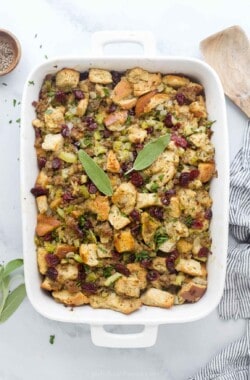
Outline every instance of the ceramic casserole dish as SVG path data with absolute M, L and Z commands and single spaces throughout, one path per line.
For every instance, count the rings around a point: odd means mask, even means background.
M 96 345 L 110 347 L 146 347 L 151 346 L 156 342 L 158 326 L 162 324 L 190 322 L 204 317 L 212 311 L 218 304 L 222 295 L 225 278 L 228 229 L 229 160 L 225 101 L 222 87 L 217 75 L 210 66 L 197 59 L 178 57 L 159 57 L 155 55 L 153 40 L 150 33 L 134 32 L 100 32 L 93 35 L 93 57 L 64 57 L 47 61 L 34 69 L 27 79 L 23 94 L 21 121 L 21 197 L 22 204 L 23 244 L 25 278 L 28 297 L 34 308 L 45 317 L 54 320 L 64 322 L 90 324 L 92 340 Z M 213 132 L 212 141 L 215 147 L 215 157 L 218 176 L 212 180 L 211 189 L 211 196 L 213 200 L 213 216 L 211 224 L 212 248 L 213 253 L 208 259 L 208 290 L 198 303 L 178 305 L 170 309 L 164 309 L 144 306 L 139 310 L 129 315 L 124 315 L 111 310 L 93 309 L 89 306 L 77 307 L 72 310 L 56 302 L 40 288 L 41 279 L 37 266 L 36 250 L 34 239 L 37 213 L 34 197 L 30 192 L 38 172 L 36 154 L 34 147 L 34 130 L 32 126 L 32 121 L 35 117 L 35 111 L 32 102 L 38 99 L 40 90 L 44 77 L 48 74 L 53 74 L 65 67 L 73 68 L 79 71 L 85 71 L 92 67 L 112 70 L 123 71 L 137 66 L 152 72 L 169 73 L 181 73 L 196 80 L 204 86 L 206 98 L 206 106 L 210 120 L 216 120 L 212 128 Z M 105 44 L 114 42 L 136 42 L 143 46 L 145 55 L 140 57 L 106 57 L 102 55 Z M 104 330 L 104 325 L 144 325 L 144 331 L 134 334 L 113 334 Z

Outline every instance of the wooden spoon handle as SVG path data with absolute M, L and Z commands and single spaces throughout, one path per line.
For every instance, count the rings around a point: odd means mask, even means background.
M 250 116 L 250 44 L 248 38 L 240 26 L 232 26 L 205 39 L 200 44 L 200 48 L 206 61 L 213 67 L 220 77 L 225 93 L 249 118 Z

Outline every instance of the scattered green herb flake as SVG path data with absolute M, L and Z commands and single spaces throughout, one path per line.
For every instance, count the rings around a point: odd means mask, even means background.
M 53 110 L 51 109 L 47 109 L 45 112 L 45 114 L 49 115 L 53 113 Z
M 108 88 L 104 87 L 103 90 L 106 97 L 108 97 L 110 94 L 110 90 Z
M 42 47 L 42 45 L 40 45 L 40 50 Z
M 55 340 L 55 335 L 50 335 L 49 342 L 52 346 L 53 345 Z
M 110 196 L 114 193 L 113 192 L 112 186 L 109 178 L 107 175 L 100 166 L 98 166 L 96 162 L 84 151 L 83 150 L 79 150 L 78 152 L 78 156 L 81 163 L 86 173 L 93 183 L 95 184 L 99 191 L 106 195 Z
M 109 267 L 104 267 L 103 270 L 103 276 L 106 278 L 110 277 L 112 273 L 113 269 L 113 267 L 111 266 L 107 266 Z
M 43 56 L 45 57 L 43 58 L 48 59 L 48 56 L 46 55 Z
M 194 219 L 189 215 L 185 217 L 184 221 L 185 225 L 189 228 L 192 226 Z
M 34 85 L 35 84 L 33 80 L 32 81 L 28 81 L 28 85 Z
M 15 107 L 17 103 L 16 99 L 13 99 L 13 106 Z
M 12 120 L 9 120 L 9 124 L 12 124 Z
M 17 105 L 20 105 L 21 103 L 21 101 L 18 101 Z
M 83 216 L 85 215 L 81 215 L 78 219 L 78 224 L 80 228 L 84 228 L 86 221 L 85 217 Z
M 141 262 L 141 261 L 149 258 L 150 256 L 149 257 L 149 252 L 144 250 L 135 254 L 135 262 Z
M 145 145 L 143 149 L 141 150 L 137 156 L 133 166 L 130 170 L 125 173 L 126 175 L 135 170 L 137 171 L 142 170 L 146 168 L 152 164 L 159 156 L 162 152 L 163 153 L 170 140 L 170 134 L 166 134 L 149 143 Z
M 2 83 L 3 86 L 7 86 L 7 83 Z
M 151 185 L 150 190 L 152 192 L 157 192 L 159 188 L 159 185 L 155 182 Z
M 125 123 L 125 125 L 130 125 L 131 121 L 131 117 L 129 114 Z
M 35 34 L 34 38 L 38 38 L 36 37 L 39 35 Z
M 19 123 L 20 125 L 21 119 L 19 117 L 17 120 L 16 118 L 16 123 Z
M 161 231 L 157 231 L 155 235 L 154 236 L 154 240 L 156 244 L 158 250 L 159 246 L 160 246 L 168 240 L 168 235 L 165 233 Z

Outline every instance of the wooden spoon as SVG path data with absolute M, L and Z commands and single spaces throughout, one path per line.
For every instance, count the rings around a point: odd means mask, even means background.
M 250 43 L 244 31 L 238 26 L 232 26 L 205 39 L 200 43 L 200 47 L 205 59 L 216 71 L 220 78 L 226 95 L 250 118 Z

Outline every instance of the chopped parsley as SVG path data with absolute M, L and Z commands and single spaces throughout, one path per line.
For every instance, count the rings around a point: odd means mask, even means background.
M 109 267 L 104 267 L 103 270 L 103 276 L 106 278 L 110 277 L 112 275 L 113 267 L 111 266 L 107 266 Z
M 16 99 L 13 99 L 13 106 L 15 107 L 17 103 Z
M 55 335 L 50 335 L 49 342 L 52 346 L 53 345 L 55 340 Z
M 135 254 L 135 262 L 140 262 L 146 259 L 149 259 L 150 255 L 149 257 L 149 252 L 144 250 Z
M 35 84 L 34 81 L 28 81 L 28 85 L 34 85 Z
M 192 226 L 194 219 L 189 215 L 187 216 L 186 216 L 184 220 L 184 224 L 189 228 Z

